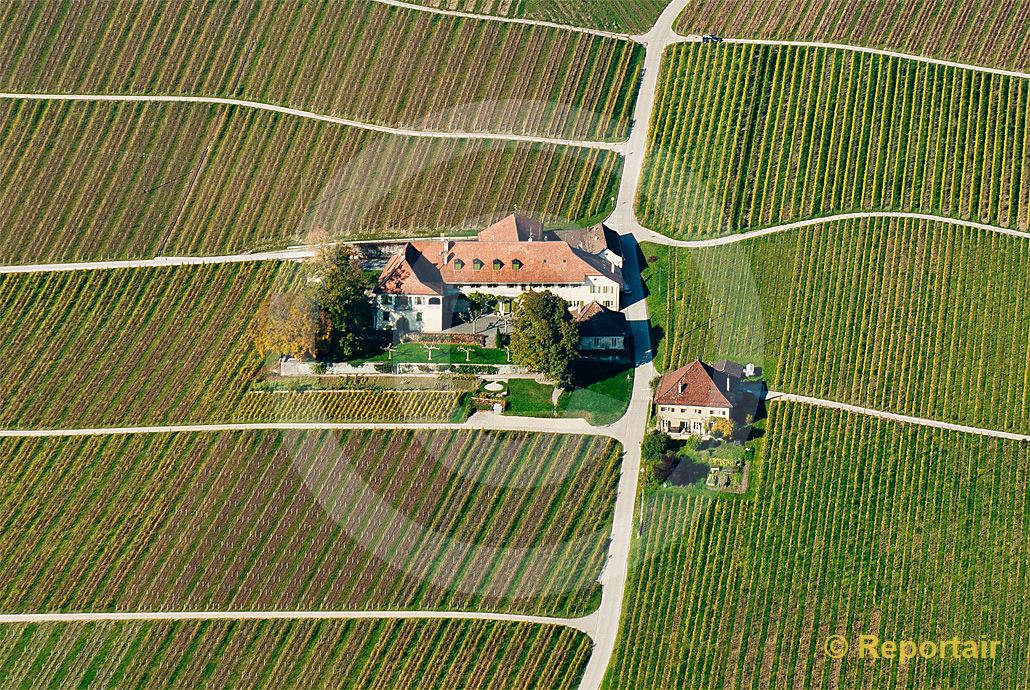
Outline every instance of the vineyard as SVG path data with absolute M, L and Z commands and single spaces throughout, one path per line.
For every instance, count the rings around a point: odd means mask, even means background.
M 262 2 L 258 0 L 231 3 L 165 2 L 80 3 L 67 1 L 46 3 L 6 3 L 0 9 L 0 42 L 8 47 L 0 58 L 0 90 L 11 92 L 151 94 L 218 96 L 260 101 L 381 124 L 428 130 L 509 132 L 581 139 L 623 139 L 627 133 L 643 49 L 634 43 L 570 31 L 454 18 L 367 2 Z
M 460 430 L 407 432 L 376 429 L 347 432 L 242 432 L 128 435 L 0 440 L 0 612 L 181 610 L 324 610 L 402 608 L 523 611 L 558 615 L 586 613 L 595 607 L 601 590 L 596 581 L 606 557 L 621 456 L 619 445 L 603 437 Z
M 654 24 L 669 0 L 414 0 L 417 4 L 443 9 L 482 14 L 547 21 L 560 24 L 634 34 L 646 33 Z
M 885 49 L 981 65 L 1026 71 L 1030 66 L 1030 51 L 1026 39 L 1026 23 L 1030 15 L 1030 6 L 1018 0 L 1005 0 L 986 4 L 964 0 L 953 2 L 925 0 L 859 2 L 855 0 L 707 0 L 687 3 L 675 26 L 680 34 L 700 34 L 712 31 L 732 37 L 831 42 Z
M 642 505 L 643 532 L 627 591 L 626 621 L 606 683 L 610 688 L 738 687 L 875 688 L 1020 686 L 1029 671 L 1026 561 L 1030 493 L 1025 470 L 1030 462 L 1030 445 L 899 424 L 787 403 L 773 403 L 757 497 L 747 501 L 713 499 L 672 491 L 656 493 Z M 823 653 L 826 638 L 834 634 L 846 637 L 854 647 L 859 635 L 874 634 L 884 640 L 996 639 L 1004 642 L 996 661 L 913 660 L 909 662 L 860 660 L 852 653 L 835 662 Z
M 648 243 L 642 251 L 651 260 L 645 272 L 652 325 L 660 335 L 656 362 L 661 370 L 680 366 L 698 356 L 712 360 L 727 357 L 763 364 L 769 388 L 935 419 L 1013 431 L 1030 431 L 1030 251 L 1027 240 L 950 225 L 907 220 L 878 219 L 835 222 L 728 246 L 699 250 L 673 250 Z
M 455 414 L 463 395 L 461 391 L 397 390 L 343 390 L 339 391 L 307 391 L 303 392 L 281 391 L 270 392 L 250 391 L 244 395 L 234 417 L 239 421 L 329 421 L 333 422 L 362 421 L 388 421 L 395 420 L 415 422 L 449 421 Z
M 255 313 L 274 285 L 294 275 L 294 266 L 267 261 L 260 263 L 144 269 L 128 269 L 0 276 L 0 332 L 5 334 L 0 353 L 4 366 L 0 374 L 0 426 L 21 428 L 115 426 L 224 420 L 242 397 L 261 363 L 251 341 Z
M 582 633 L 562 627 L 486 621 L 356 621 L 257 621 L 92 623 L 31 625 L 5 624 L 0 630 L 0 663 L 7 687 L 230 688 L 370 688 L 399 689 L 508 688 L 575 688 L 590 655 L 590 640 Z
M 669 49 L 663 63 L 655 114 L 651 123 L 648 153 L 636 202 L 642 223 L 663 233 L 688 238 L 718 235 L 832 213 L 877 210 L 916 211 L 1022 229 L 1030 228 L 1030 147 L 1027 143 L 1030 81 L 894 58 L 835 50 L 769 46 L 680 44 Z
M 4 228 L 0 249 L 1 263 L 227 253 L 303 241 L 314 231 L 338 237 L 399 236 L 480 227 L 518 208 L 548 220 L 589 220 L 612 208 L 621 160 L 615 152 L 514 142 L 400 137 L 244 108 L 183 104 L 132 104 L 0 101 L 0 227 Z

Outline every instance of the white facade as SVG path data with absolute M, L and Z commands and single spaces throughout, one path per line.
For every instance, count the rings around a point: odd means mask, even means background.
M 710 407 L 657 404 L 658 429 L 671 435 L 691 435 L 706 437 L 710 435 L 710 426 L 713 419 L 729 418 L 730 409 L 726 407 Z
M 555 285 L 551 284 L 461 284 L 447 287 L 466 295 L 477 292 L 494 296 L 513 299 L 530 290 L 550 292 L 569 302 L 571 308 L 581 307 L 590 302 L 595 301 L 615 311 L 620 310 L 620 284 L 604 276 L 589 276 L 584 283 Z
M 376 329 L 395 328 L 402 318 L 407 322 L 407 331 L 424 332 L 441 332 L 445 329 L 443 299 L 437 296 L 399 295 L 376 295 Z

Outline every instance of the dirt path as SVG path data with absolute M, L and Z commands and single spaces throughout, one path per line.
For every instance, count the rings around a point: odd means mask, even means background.
M 765 399 L 770 402 L 778 401 L 787 401 L 854 413 L 902 423 L 911 424 L 947 430 L 1018 441 L 1030 441 L 1030 434 L 1022 434 L 958 424 L 888 412 L 846 403 L 817 398 L 796 394 L 769 391 Z
M 269 111 L 293 116 L 393 135 L 422 138 L 513 141 L 517 142 L 565 145 L 583 148 L 607 150 L 622 153 L 623 142 L 586 141 L 536 136 L 486 132 L 448 132 L 405 129 L 374 124 L 292 108 L 254 101 L 216 97 L 197 96 L 142 95 L 92 94 L 60 94 L 0 92 L 0 99 L 13 99 L 61 101 L 151 102 L 196 103 L 237 106 Z
M 0 614 L 0 623 L 21 624 L 122 621 L 240 620 L 339 620 L 370 619 L 437 620 L 441 619 L 506 621 L 536 624 L 567 626 L 592 636 L 590 617 L 568 618 L 485 612 L 405 610 L 365 611 L 358 610 L 266 611 L 242 611 L 149 611 L 129 612 Z

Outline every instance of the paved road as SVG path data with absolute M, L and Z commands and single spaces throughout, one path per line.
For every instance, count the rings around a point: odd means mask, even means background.
M 626 414 L 611 427 L 612 436 L 622 443 L 624 452 L 613 519 L 613 524 L 608 557 L 601 575 L 602 599 L 599 608 L 592 614 L 596 619 L 593 650 L 579 687 L 590 690 L 600 688 L 618 639 L 629 569 L 629 559 L 634 531 L 635 505 L 641 468 L 641 445 L 646 428 L 651 398 L 651 381 L 656 375 L 651 349 L 649 317 L 637 260 L 636 241 L 631 235 L 624 235 L 625 275 L 631 291 L 624 310 L 633 339 L 635 368 L 631 399 Z
M 399 610 L 364 611 L 356 610 L 330 610 L 288 611 L 143 611 L 137 612 L 0 614 L 0 623 L 22 624 L 121 621 L 202 620 L 287 620 L 422 619 L 492 620 L 567 626 L 591 635 L 590 618 L 562 618 L 516 614 L 481 612 L 451 611 Z
M 625 40 L 632 40 L 635 38 L 628 34 L 575 26 L 546 21 L 466 12 L 437 8 L 396 0 L 374 0 L 381 4 L 429 13 L 471 19 L 550 28 Z
M 756 39 L 724 37 L 724 42 L 728 44 L 741 44 L 787 46 L 833 49 L 887 56 L 955 68 L 976 71 L 1014 78 L 1030 78 L 1028 73 L 940 59 L 914 54 L 882 49 L 847 44 L 813 41 L 802 41 L 767 39 Z M 701 42 L 701 37 L 696 35 L 682 36 L 678 42 Z
M 447 132 L 404 129 L 373 124 L 255 101 L 215 97 L 196 96 L 148 95 L 18 93 L 0 92 L 0 98 L 7 99 L 62 101 L 156 102 L 197 103 L 238 106 L 263 110 L 367 130 L 401 136 L 443 139 L 494 140 L 563 145 L 620 152 L 624 144 L 619 142 L 586 141 L 513 134 L 482 132 Z
M 855 405 L 796 394 L 768 391 L 766 401 L 787 401 L 811 405 L 865 415 L 898 422 L 998 438 L 1019 441 L 1030 441 L 1030 434 L 1022 434 L 950 423 L 936 420 L 893 413 Z

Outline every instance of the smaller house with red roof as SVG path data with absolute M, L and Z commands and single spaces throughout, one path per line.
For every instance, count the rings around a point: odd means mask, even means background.
M 740 379 L 725 367 L 719 370 L 695 358 L 692 363 L 665 374 L 661 377 L 654 396 L 657 420 L 657 429 L 673 436 L 693 436 L 708 437 L 716 420 L 731 418 L 740 387 Z

